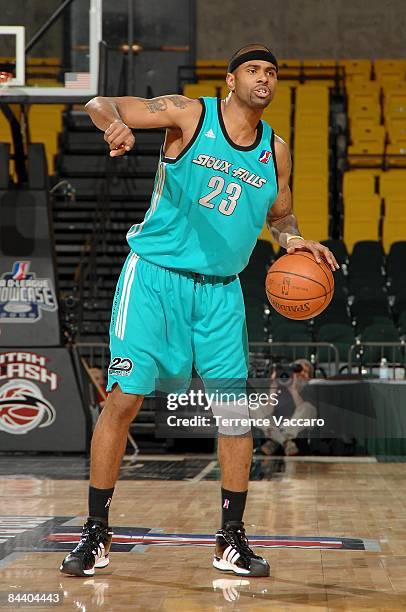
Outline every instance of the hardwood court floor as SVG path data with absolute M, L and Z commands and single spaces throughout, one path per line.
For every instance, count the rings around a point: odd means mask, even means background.
M 36 535 L 35 518 L 62 517 L 72 525 L 80 525 L 86 512 L 87 484 L 85 480 L 44 478 L 14 475 L 11 466 L 9 475 L 0 476 L 0 514 L 5 522 L 13 517 L 29 517 L 25 526 L 32 523 L 31 548 L 24 548 L 20 534 L 17 547 L 4 535 L 8 530 L 0 525 L 0 551 L 8 546 L 6 555 L 0 555 L 0 591 L 3 597 L 8 593 L 41 591 L 58 593 L 63 601 L 56 610 L 108 611 L 135 610 L 183 611 L 188 612 L 201 611 L 330 610 L 406 610 L 406 507 L 405 466 L 401 463 L 339 463 L 288 462 L 284 470 L 270 479 L 252 482 L 246 514 L 247 532 L 252 535 L 320 536 L 358 538 L 372 542 L 371 550 L 310 550 L 298 548 L 256 549 L 270 560 L 272 577 L 265 579 L 242 579 L 222 574 L 211 568 L 212 547 L 188 546 L 137 546 L 134 551 L 112 553 L 110 566 L 87 579 L 65 577 L 57 570 L 65 552 L 41 552 L 33 550 L 41 538 Z M 219 522 L 219 483 L 208 479 L 208 472 L 201 481 L 121 480 L 117 486 L 111 513 L 111 524 L 115 526 L 138 527 L 168 533 L 213 534 Z M 47 610 L 47 607 L 19 606 L 11 608 L 2 603 L 0 609 L 24 609 Z

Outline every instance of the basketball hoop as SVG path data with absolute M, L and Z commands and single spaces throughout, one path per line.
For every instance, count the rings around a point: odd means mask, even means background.
M 4 87 L 8 85 L 8 84 L 11 80 L 13 76 L 14 75 L 10 72 L 4 71 L 0 71 L 0 87 Z

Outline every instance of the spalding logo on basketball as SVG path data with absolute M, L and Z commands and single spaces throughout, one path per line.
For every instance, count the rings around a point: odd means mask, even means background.
M 312 253 L 305 251 L 297 251 L 292 254 L 286 254 L 275 261 L 268 271 L 266 279 L 266 292 L 271 305 L 281 314 L 290 319 L 303 320 L 314 317 L 324 311 L 331 301 L 334 291 L 334 280 L 333 275 L 327 263 L 323 260 L 318 264 Z
M 31 382 L 25 380 L 17 379 L 9 382 L 0 387 L 0 430 L 4 431 L 11 434 L 24 434 L 37 427 L 41 428 L 50 426 L 55 421 L 56 413 L 54 407 L 43 396 L 41 391 L 38 386 Z

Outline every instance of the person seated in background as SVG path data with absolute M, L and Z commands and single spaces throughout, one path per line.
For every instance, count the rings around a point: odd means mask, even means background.
M 316 418 L 317 414 L 316 408 L 311 402 L 306 400 L 306 386 L 314 374 L 313 365 L 306 359 L 297 359 L 292 365 L 285 367 L 279 364 L 274 368 L 270 380 L 269 395 L 276 393 L 278 398 L 278 404 L 274 406 L 270 403 L 265 409 L 267 418 L 271 418 L 271 425 L 264 431 L 266 440 L 261 440 L 261 444 L 255 451 L 257 455 L 263 455 L 284 454 L 290 456 L 299 454 L 297 439 L 302 431 L 309 428 L 305 426 L 276 424 L 280 417 L 291 420 L 308 419 Z

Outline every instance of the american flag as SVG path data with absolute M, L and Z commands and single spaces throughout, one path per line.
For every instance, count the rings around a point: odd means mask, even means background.
M 65 75 L 65 88 L 70 89 L 90 89 L 90 73 L 78 72 L 79 73 L 71 72 L 66 72 Z

